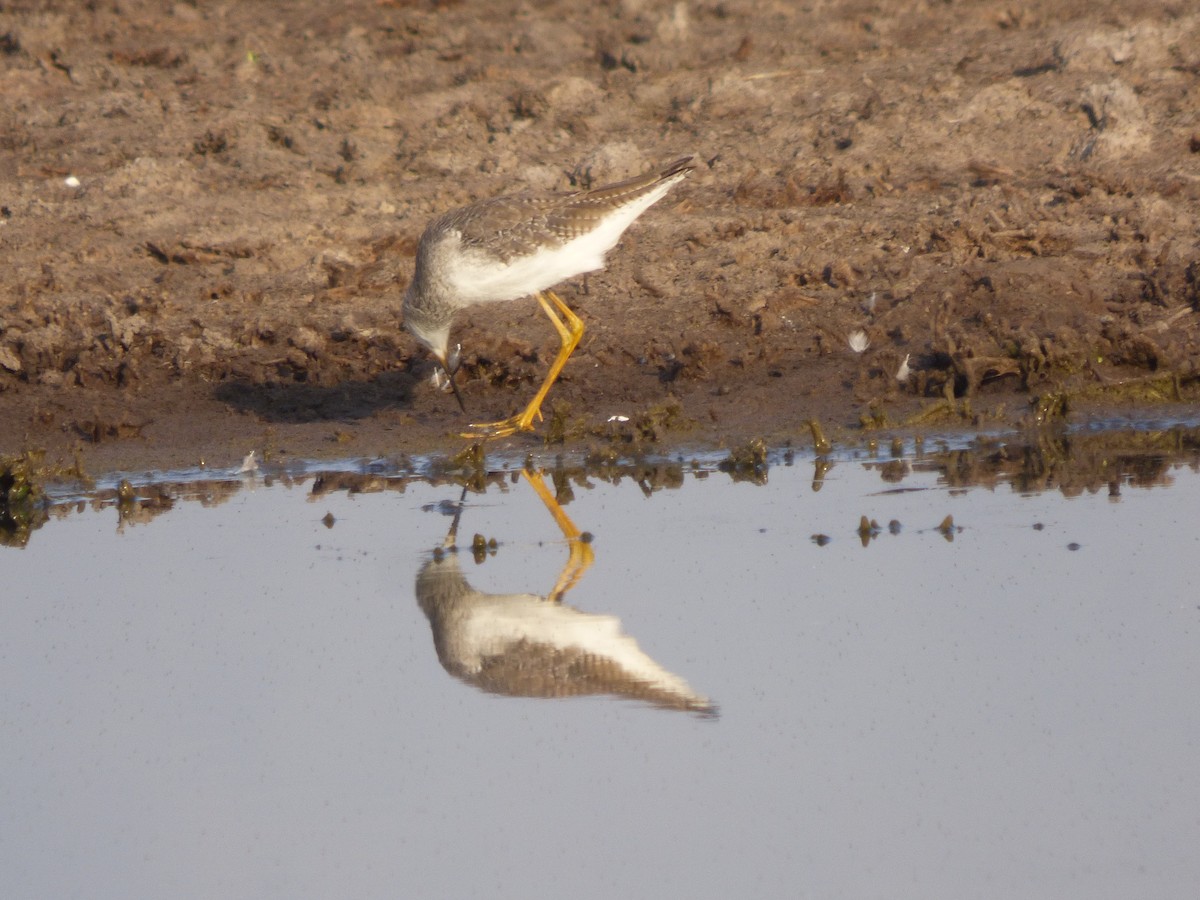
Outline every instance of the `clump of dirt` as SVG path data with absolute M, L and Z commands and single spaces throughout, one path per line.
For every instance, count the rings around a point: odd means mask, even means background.
M 7 3 L 0 19 L 0 229 L 0 452 L 36 445 L 67 456 L 78 447 L 100 466 L 239 458 L 270 429 L 282 452 L 305 455 L 406 452 L 453 445 L 466 420 L 429 381 L 430 365 L 401 327 L 399 306 L 423 225 L 444 209 L 503 192 L 593 187 L 693 153 L 699 169 L 632 227 L 604 270 L 559 290 L 589 329 L 551 395 L 573 411 L 554 439 L 586 443 L 615 416 L 635 419 L 676 403 L 693 442 L 800 439 L 814 417 L 836 428 L 889 427 L 940 417 L 966 425 L 1035 421 L 1039 397 L 1066 396 L 1072 409 L 1200 400 L 1200 107 L 1200 14 L 1184 3 L 1037 1 L 1012 8 L 977 2 L 909 6 L 634 0 L 601 4 L 458 4 L 405 2 L 161 4 L 135 0 L 119 4 Z M 558 342 L 532 300 L 466 311 L 453 338 L 464 345 L 461 387 L 474 421 L 500 419 L 527 403 Z
M 758 484 L 766 484 L 769 465 L 766 444 L 760 439 L 753 439 L 745 445 L 733 449 L 727 458 L 718 465 L 719 470 L 730 475 L 733 481 L 748 481 Z
M 29 540 L 30 534 L 44 523 L 47 517 L 44 500 L 44 493 L 38 474 L 40 462 L 29 454 L 14 457 L 0 457 L 0 546 L 25 546 Z

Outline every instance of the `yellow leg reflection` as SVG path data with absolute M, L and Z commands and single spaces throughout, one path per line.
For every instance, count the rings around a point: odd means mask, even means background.
M 594 554 L 590 542 L 584 539 L 582 533 L 562 508 L 548 488 L 541 473 L 527 469 L 522 473 L 555 520 L 569 544 L 570 551 L 568 559 L 554 587 L 546 598 L 555 602 L 560 602 L 565 594 L 575 586 L 594 561 Z
M 582 320 L 551 290 L 534 295 L 560 336 L 560 349 L 546 377 L 538 391 L 522 413 L 507 419 L 493 423 L 469 425 L 471 431 L 461 435 L 468 438 L 509 436 L 519 431 L 532 431 L 534 418 L 541 419 L 540 408 L 551 387 L 560 374 L 567 360 L 576 348 L 585 330 Z

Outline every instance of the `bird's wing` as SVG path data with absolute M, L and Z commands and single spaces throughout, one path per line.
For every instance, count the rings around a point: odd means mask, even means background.
M 458 233 L 463 246 L 485 250 L 505 260 L 532 253 L 542 246 L 557 247 L 577 234 L 571 229 L 569 211 L 573 200 L 580 194 L 567 193 L 548 195 L 517 195 L 482 201 L 452 212 L 445 217 L 445 224 Z

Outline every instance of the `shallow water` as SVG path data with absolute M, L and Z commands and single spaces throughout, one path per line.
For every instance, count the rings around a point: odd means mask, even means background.
M 715 458 L 630 469 L 619 479 L 551 476 L 570 520 L 594 539 L 572 542 L 520 468 L 475 479 L 482 493 L 425 481 L 382 464 L 345 463 L 340 472 L 182 473 L 130 476 L 138 498 L 117 502 L 113 478 L 94 489 L 53 487 L 50 515 L 21 548 L 0 548 L 6 599 L 0 607 L 0 699 L 0 864 L 10 897 L 782 896 L 995 897 L 1186 896 L 1200 880 L 1200 718 L 1199 479 L 1193 440 L 1076 439 L 1048 445 L 1013 444 L 822 461 L 773 453 L 768 471 L 718 472 Z M 526 655 L 483 672 L 478 650 L 515 646 Z M 501 695 L 587 689 L 610 693 L 569 699 Z M 438 554 L 458 513 L 458 551 Z M 862 515 L 879 522 L 879 534 L 859 533 Z M 471 553 L 475 533 L 497 545 Z M 592 646 L 591 656 L 546 646 Z M 608 651 L 625 667 L 595 664 Z

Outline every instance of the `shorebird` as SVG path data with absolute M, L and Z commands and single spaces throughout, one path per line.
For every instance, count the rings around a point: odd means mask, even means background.
M 547 595 L 482 593 L 471 586 L 460 570 L 455 544 L 462 502 L 440 553 L 423 565 L 416 579 L 416 599 L 429 620 L 439 661 L 448 673 L 486 692 L 509 696 L 548 698 L 590 695 L 607 695 L 714 718 L 719 714 L 715 703 L 694 691 L 684 679 L 662 667 L 640 648 L 636 640 L 623 632 L 617 616 L 582 612 L 561 601 L 592 563 L 592 548 L 547 488 L 541 474 L 525 470 L 524 475 L 554 517 L 568 543 L 569 557 L 555 586 Z
M 403 301 L 404 326 L 428 349 L 446 375 L 462 410 L 466 409 L 453 379 L 460 360 L 449 348 L 449 333 L 457 311 L 473 305 L 534 296 L 560 336 L 560 348 L 538 392 L 521 413 L 499 422 L 470 425 L 469 437 L 499 437 L 532 430 L 544 399 L 584 334 L 584 323 L 550 288 L 565 279 L 604 268 L 605 254 L 615 246 L 624 232 L 639 216 L 693 170 L 689 156 L 661 169 L 615 184 L 584 191 L 520 194 L 481 201 L 446 213 L 429 224 L 418 243 L 414 274 Z

